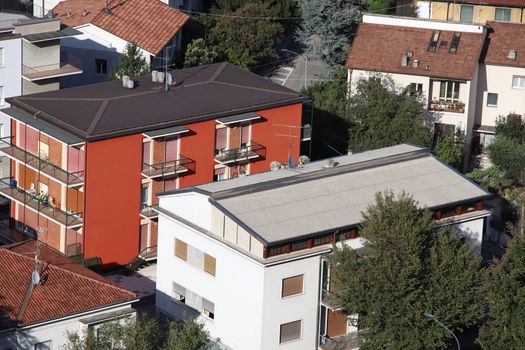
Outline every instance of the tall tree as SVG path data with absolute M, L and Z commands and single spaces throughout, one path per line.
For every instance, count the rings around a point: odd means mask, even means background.
M 465 149 L 464 134 L 461 128 L 456 128 L 454 133 L 446 135 L 439 135 L 433 150 L 436 156 L 442 161 L 450 166 L 460 170 L 462 169 L 464 149 Z
M 188 45 L 186 49 L 185 56 L 184 67 L 191 67 L 209 64 L 213 63 L 218 61 L 219 56 L 213 47 L 208 47 L 205 42 L 203 38 L 197 38 Z
M 366 241 L 362 253 L 358 253 L 346 246 L 335 249 L 331 263 L 331 286 L 336 292 L 336 302 L 348 313 L 357 314 L 357 327 L 367 330 L 361 349 L 442 349 L 450 340 L 450 335 L 430 320 L 424 317 L 423 312 L 429 311 L 450 328 L 457 329 L 474 324 L 482 315 L 483 305 L 480 290 L 480 259 L 469 245 L 463 244 L 457 235 L 449 230 L 443 230 L 437 235 L 431 212 L 419 209 L 416 202 L 407 194 L 395 195 L 391 192 L 376 195 L 376 202 L 363 213 L 361 235 Z
M 416 96 L 411 96 L 408 89 L 404 89 L 398 92 L 392 82 L 388 79 L 373 78 L 359 80 L 355 86 L 355 90 L 350 98 L 347 114 L 351 126 L 349 130 L 349 151 L 361 151 L 404 143 L 410 143 L 423 146 L 430 146 L 432 133 L 427 118 L 427 112 L 423 102 Z
M 145 58 L 141 55 L 140 48 L 134 43 L 128 43 L 126 46 L 123 54 L 120 58 L 118 64 L 116 68 L 109 76 L 113 79 L 119 79 L 123 76 L 126 75 L 130 77 L 135 77 L 143 75 L 149 72 L 149 66 L 146 62 Z
M 512 242 L 502 260 L 487 270 L 484 279 L 484 291 L 489 305 L 489 320 L 481 327 L 478 340 L 484 350 L 515 349 L 523 349 L 525 342 L 525 238 L 516 236 Z
M 189 349 L 196 350 L 210 350 L 216 343 L 210 339 L 209 334 L 204 328 L 203 324 L 194 322 L 187 322 L 185 323 L 171 323 L 168 330 L 166 342 L 163 350 L 185 350 Z
M 361 12 L 365 7 L 366 2 L 358 0 L 298 0 L 303 20 L 297 32 L 298 37 L 310 50 L 313 55 L 318 56 L 329 65 L 333 67 L 344 63 L 347 57 L 349 47 L 356 29 Z

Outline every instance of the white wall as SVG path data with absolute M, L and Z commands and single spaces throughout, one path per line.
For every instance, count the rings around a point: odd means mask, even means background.
M 110 308 L 105 310 L 88 313 L 69 319 L 33 327 L 21 330 L 17 333 L 13 332 L 0 332 L 0 348 L 27 349 L 34 349 L 35 344 L 52 340 L 51 350 L 61 350 L 67 342 L 67 332 L 83 334 L 83 330 L 88 326 L 78 321 L 87 317 L 91 317 L 129 308 L 130 304 L 125 305 Z
M 479 112 L 476 121 L 477 124 L 489 126 L 495 126 L 497 118 L 501 115 L 507 116 L 510 113 L 525 114 L 525 90 L 515 89 L 512 88 L 512 75 L 525 76 L 525 68 L 508 67 L 489 65 L 480 65 L 480 75 L 477 93 L 478 102 L 477 104 Z M 498 93 L 498 103 L 496 107 L 491 106 L 487 106 L 487 93 Z

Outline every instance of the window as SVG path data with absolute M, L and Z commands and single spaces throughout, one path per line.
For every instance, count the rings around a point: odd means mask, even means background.
M 204 254 L 204 271 L 214 276 L 215 276 L 216 270 L 216 259 L 213 257 L 205 253 Z
M 283 245 L 279 245 L 281 246 L 270 247 L 269 250 L 269 256 L 272 256 L 281 254 L 285 253 L 285 246 Z
M 473 22 L 473 20 L 474 6 L 470 5 L 461 5 L 460 17 L 460 21 L 463 22 L 469 22 L 469 23 Z
M 4 48 L 2 47 L 0 47 L 0 67 L 5 67 L 4 52 Z
M 525 76 L 513 76 L 512 81 L 512 88 L 515 89 L 525 89 Z
M 172 300 L 174 301 L 178 301 L 184 303 L 185 303 L 186 292 L 186 288 L 174 282 L 172 282 Z
M 303 291 L 303 279 L 304 275 L 299 275 L 297 276 L 290 277 L 282 280 L 282 298 L 302 293 Z
M 0 105 L 4 105 L 5 104 L 4 91 L 4 87 L 2 86 L 0 86 Z
M 511 10 L 510 8 L 496 8 L 495 15 L 495 20 L 497 21 L 510 22 Z
M 225 149 L 227 148 L 227 128 L 218 128 L 220 129 L 216 129 L 215 150 L 216 154 L 220 153 Z
M 282 343 L 298 339 L 300 339 L 301 336 L 302 320 L 292 322 L 283 324 L 280 327 L 280 343 Z
M 41 159 L 48 160 L 49 158 L 49 145 L 46 143 L 40 140 L 38 142 L 39 156 Z
M 147 206 L 148 206 L 149 194 L 149 184 L 142 184 L 141 191 L 141 209 Z
M 462 34 L 457 32 L 455 33 L 454 34 L 449 51 L 450 53 L 454 53 L 454 55 L 457 51 L 458 46 L 460 41 L 461 35 Z
M 98 74 L 103 75 L 107 75 L 107 60 L 105 59 L 95 59 L 95 73 Z
M 226 179 L 226 168 L 219 168 L 214 170 L 214 181 L 221 181 L 225 179 Z
M 181 240 L 175 239 L 175 256 L 176 256 L 186 261 L 187 259 L 187 244 Z
M 291 251 L 295 251 L 308 248 L 307 247 L 307 241 L 303 241 L 299 242 L 295 242 L 291 244 Z
M 212 319 L 214 319 L 214 303 L 204 298 L 202 298 L 202 304 L 203 314 L 208 317 Z
M 321 245 L 329 243 L 329 239 L 328 236 L 323 236 L 315 238 L 314 237 L 313 244 L 314 246 Z
M 422 95 L 423 84 L 419 83 L 410 83 L 409 87 L 409 91 L 408 91 L 410 96 L 418 96 Z
M 51 340 L 49 340 L 47 341 L 35 344 L 34 346 L 34 350 L 51 350 Z
M 440 92 L 439 99 L 442 101 L 459 101 L 459 96 L 460 84 L 459 82 L 447 81 L 441 81 L 440 84 Z
M 431 39 L 428 49 L 429 52 L 434 52 L 436 49 L 438 41 L 439 41 L 440 31 L 434 31 L 432 36 Z
M 488 93 L 487 96 L 487 106 L 493 106 L 493 107 L 497 106 L 498 98 L 498 94 L 494 93 Z

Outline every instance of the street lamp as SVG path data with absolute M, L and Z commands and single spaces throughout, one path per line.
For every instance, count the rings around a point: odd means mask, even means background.
M 304 83 L 304 87 L 306 90 L 307 86 L 307 76 L 308 64 L 308 60 L 306 52 L 305 53 L 304 55 L 305 59 L 305 68 Z M 297 56 L 301 56 L 301 55 L 293 51 L 286 49 L 281 49 L 282 52 L 288 52 L 293 54 Z
M 434 315 L 429 312 L 424 312 L 423 315 L 433 320 L 441 326 L 455 338 L 457 345 L 458 350 L 460 350 L 460 344 L 458 339 L 454 333 L 448 328 L 438 320 L 436 319 Z

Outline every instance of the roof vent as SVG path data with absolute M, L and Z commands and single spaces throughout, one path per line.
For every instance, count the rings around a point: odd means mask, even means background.
M 130 80 L 129 76 L 125 75 L 123 75 L 122 78 L 122 85 L 123 87 L 127 87 L 128 81 Z
M 327 159 L 323 165 L 323 168 L 332 168 L 338 165 L 337 164 L 333 159 Z
M 162 83 L 164 82 L 165 74 L 164 72 L 160 72 L 160 70 L 157 74 L 157 82 Z
M 302 165 L 310 163 L 310 159 L 309 157 L 305 155 L 301 155 L 300 157 L 299 155 L 298 162 L 299 160 L 299 165 Z
M 68 10 L 66 14 L 69 19 L 72 15 L 72 11 L 70 10 Z
M 412 65 L 413 68 L 418 68 L 419 64 L 419 60 L 413 60 Z
M 271 171 L 275 171 L 280 169 L 281 167 L 281 163 L 277 161 L 273 161 L 270 163 L 270 167 Z
M 408 51 L 407 50 L 406 55 L 408 58 L 412 58 L 413 56 L 413 52 L 412 51 Z
M 507 56 L 508 59 L 515 60 L 517 56 L 517 52 L 514 50 L 510 50 Z
M 111 14 L 112 12 L 110 8 L 109 7 L 108 0 L 105 0 L 105 8 L 104 6 L 103 11 L 107 14 Z
M 88 13 L 89 13 L 87 9 L 83 9 L 82 13 L 82 17 L 83 15 L 84 17 L 88 15 Z
M 157 82 L 158 80 L 158 71 L 154 70 L 151 72 L 152 82 Z
M 425 66 L 425 70 L 429 70 L 429 66 L 430 68 L 429 64 L 426 64 Z
M 130 89 L 133 89 L 134 87 L 134 81 L 130 79 L 130 80 L 127 81 L 127 83 L 126 87 Z
M 407 55 L 408 54 L 404 54 L 402 57 L 401 62 L 401 66 L 407 66 L 408 64 L 408 59 L 409 59 Z

